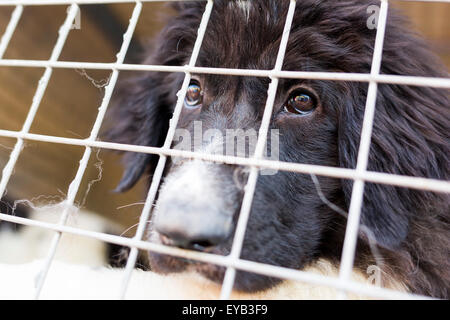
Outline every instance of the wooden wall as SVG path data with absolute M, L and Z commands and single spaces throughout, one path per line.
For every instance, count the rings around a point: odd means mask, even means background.
M 89 78 L 96 79 L 100 85 L 109 77 L 109 72 L 55 69 L 30 132 L 76 138 L 84 138 L 88 136 L 95 118 L 104 93 L 103 87 L 97 88 Z M 41 200 L 56 201 L 64 198 L 69 185 L 75 174 L 84 148 L 28 141 L 20 157 L 8 188 L 8 193 L 14 197 L 30 199 L 41 195 Z M 132 4 L 121 4 L 98 7 L 95 15 L 86 5 L 81 8 L 81 29 L 71 31 L 59 60 L 102 62 L 113 62 L 119 47 L 122 36 L 116 32 L 126 27 L 132 11 Z M 65 17 L 66 8 L 62 6 L 32 6 L 25 8 L 23 16 L 6 53 L 5 58 L 26 59 L 48 59 L 56 39 L 58 29 Z M 119 180 L 122 170 L 117 154 L 101 150 L 98 157 L 103 160 L 101 181 L 92 185 L 84 206 L 89 209 L 109 217 L 127 226 L 135 224 L 143 205 L 137 205 L 120 209 L 119 207 L 144 200 L 143 184 L 139 185 L 134 191 L 121 195 L 112 194 L 111 191 Z M 20 130 L 29 108 L 40 77 L 43 73 L 44 69 L 0 67 L 0 129 Z M 450 4 L 402 3 L 399 7 L 412 17 L 418 30 L 426 36 L 436 51 L 450 68 Z M 155 4 L 146 3 L 135 33 L 136 43 L 152 37 L 160 30 L 171 11 L 161 3 Z M 78 197 L 78 202 L 83 202 L 88 183 L 99 176 L 97 153 L 94 153 Z M 9 156 L 10 149 L 16 140 L 0 138 L 0 167 L 4 166 Z M 0 7 L 0 34 L 4 31 L 13 8 Z M 107 11 L 112 20 L 106 23 L 97 19 L 102 10 Z
M 410 17 L 414 28 L 427 39 L 433 49 L 441 58 L 446 64 L 448 69 L 450 70 L 450 4 L 446 3 L 435 3 L 413 2 L 392 1 L 393 5 L 403 11 L 406 15 Z
M 103 85 L 107 83 L 110 71 L 54 69 L 51 79 L 31 129 L 33 133 L 76 138 L 88 138 L 104 93 Z M 19 159 L 7 189 L 8 195 L 18 199 L 32 199 L 38 197 L 34 202 L 41 204 L 63 200 L 69 185 L 76 173 L 84 148 L 46 143 L 27 141 Z M 112 152 L 94 150 L 87 172 L 77 198 L 77 203 L 84 203 L 85 208 L 106 215 L 127 226 L 135 222 L 143 205 L 119 209 L 118 207 L 141 201 L 145 196 L 141 185 L 131 192 L 121 195 L 111 193 L 120 178 L 122 171 L 119 157 Z M 48 59 L 57 37 L 58 30 L 65 18 L 66 8 L 62 6 L 27 6 L 5 55 L 9 59 Z M 20 130 L 30 106 L 39 80 L 45 69 L 1 67 L 0 72 L 0 129 Z M 72 61 L 113 62 L 120 45 L 115 39 L 106 33 L 110 26 L 100 26 L 84 5 L 81 9 L 81 29 L 71 31 L 64 47 L 60 60 Z M 14 145 L 15 139 L 0 139 L 0 164 L 2 168 L 8 159 L 10 150 Z M 117 21 L 128 20 L 133 8 L 132 5 L 109 5 L 109 12 L 119 12 Z M 0 32 L 3 32 L 12 10 L 10 8 L 0 7 Z M 99 177 L 98 162 L 97 156 L 103 161 L 102 170 L 102 179 L 91 186 L 88 196 L 84 199 L 89 182 Z M 158 25 L 143 18 L 144 25 L 140 24 L 137 31 L 145 27 L 156 32 Z M 155 7 L 146 5 L 143 13 L 154 11 Z

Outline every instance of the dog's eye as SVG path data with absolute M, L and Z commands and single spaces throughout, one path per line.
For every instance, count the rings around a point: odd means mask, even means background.
M 202 102 L 202 92 L 201 88 L 199 84 L 195 82 L 192 82 L 189 86 L 187 90 L 185 101 L 185 105 L 190 108 L 193 108 L 199 106 Z
M 287 112 L 296 114 L 301 115 L 307 115 L 311 113 L 316 109 L 317 105 L 315 97 L 311 94 L 305 91 L 296 91 L 291 94 L 284 107 L 284 110 Z

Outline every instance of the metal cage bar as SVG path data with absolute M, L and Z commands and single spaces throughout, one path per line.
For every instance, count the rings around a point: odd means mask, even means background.
M 167 158 L 166 156 L 161 155 L 153 175 L 152 180 L 145 203 L 139 222 L 137 231 L 135 235 L 135 239 L 141 240 L 145 232 L 145 227 L 150 216 L 152 206 L 159 188 Z M 178 94 L 178 98 L 166 138 L 164 144 L 163 149 L 170 149 L 174 138 L 176 129 L 190 81 L 191 81 L 191 74 L 187 71 L 181 89 Z M 213 7 L 213 0 L 208 0 L 198 30 L 197 39 L 196 39 L 189 63 L 189 66 L 195 66 L 200 50 Z M 124 277 L 120 291 L 120 297 L 124 299 L 132 271 L 136 263 L 138 253 L 138 249 L 136 247 L 132 247 L 128 258 Z
M 340 279 L 347 282 L 350 279 L 353 266 L 361 214 L 365 182 L 361 179 L 354 180 L 349 209 L 347 223 L 340 267 Z M 376 81 L 370 81 L 368 90 L 359 148 L 357 160 L 356 171 L 363 174 L 367 169 L 370 149 L 373 125 L 375 114 L 378 85 Z M 371 69 L 371 75 L 379 75 L 381 68 L 381 62 L 383 54 L 383 46 L 387 21 L 388 7 L 388 0 L 381 0 L 381 4 L 379 16 Z
M 163 254 L 210 263 L 226 267 L 231 267 L 245 271 L 253 272 L 264 275 L 276 277 L 282 279 L 300 281 L 307 283 L 326 286 L 351 292 L 358 293 L 377 298 L 400 299 L 431 299 L 428 297 L 409 293 L 405 293 L 390 289 L 376 287 L 371 285 L 367 285 L 352 281 L 342 282 L 338 278 L 314 274 L 308 272 L 281 267 L 274 266 L 240 259 L 236 260 L 231 260 L 224 256 L 181 249 L 121 236 L 117 236 L 58 224 L 50 223 L 13 216 L 4 214 L 0 214 L 0 219 L 14 223 L 47 229 L 90 238 L 114 244 L 131 247 Z
M 257 182 L 259 171 L 257 167 L 252 166 L 249 175 L 247 183 L 244 189 L 245 190 L 240 212 L 236 228 L 231 250 L 229 257 L 234 260 L 239 259 L 242 249 L 246 230 Z M 258 159 L 263 158 L 264 150 L 268 133 L 278 86 L 279 82 L 279 78 L 273 77 L 268 89 L 268 95 L 261 124 L 258 135 L 258 138 L 253 158 Z M 280 71 L 282 68 L 291 28 L 296 6 L 296 0 L 290 0 L 289 7 L 281 40 L 274 70 Z M 236 269 L 228 267 L 226 271 L 222 286 L 221 299 L 229 299 L 234 283 L 236 273 Z
M 11 18 L 5 31 L 5 32 L 0 41 L 0 59 L 2 58 L 6 50 L 10 40 L 14 32 L 21 17 L 23 10 L 23 5 L 19 5 L 17 6 L 16 6 L 11 16 Z
M 211 154 L 181 150 L 142 146 L 100 141 L 91 141 L 84 139 L 61 137 L 5 130 L 0 130 L 0 136 L 12 138 L 21 138 L 27 140 L 87 147 L 88 146 L 95 148 L 163 155 L 171 157 L 180 157 L 233 165 L 254 166 L 264 169 L 274 169 L 278 170 L 319 175 L 352 180 L 359 179 L 370 182 L 437 192 L 450 193 L 450 182 L 442 180 L 386 173 L 381 172 L 367 171 L 363 173 L 359 173 L 353 169 L 296 163 L 269 160 L 267 159 L 257 159 Z
M 59 224 L 63 225 L 66 223 L 70 213 L 70 210 L 73 205 L 84 175 L 93 149 L 87 145 L 75 177 L 71 183 L 68 190 L 67 198 L 65 201 L 65 206 L 60 218 Z M 90 136 L 87 140 L 92 141 L 96 140 L 103 120 L 107 110 L 113 91 L 118 79 L 119 71 L 117 70 L 113 70 L 110 80 L 105 90 L 105 94 L 101 104 L 98 110 L 97 117 L 93 126 Z M 132 14 L 128 28 L 123 38 L 123 42 L 119 52 L 117 55 L 117 63 L 123 63 L 126 54 L 142 8 L 142 3 L 136 0 L 136 4 Z M 62 235 L 62 232 L 57 232 L 52 240 L 48 254 L 38 280 L 36 290 L 36 298 L 38 298 L 45 283 L 46 277 L 50 268 Z M 72 6 L 76 6 L 74 3 Z
M 169 72 L 209 74 L 237 76 L 246 76 L 257 77 L 303 79 L 319 80 L 342 81 L 367 82 L 374 81 L 378 83 L 418 86 L 441 88 L 450 88 L 450 79 L 446 78 L 413 76 L 389 75 L 381 74 L 375 75 L 359 73 L 316 72 L 273 70 L 240 69 L 220 68 L 198 67 L 188 65 L 184 66 L 141 65 L 135 64 L 102 63 L 82 62 L 58 61 L 34 60 L 0 59 L 0 66 L 19 67 L 28 67 L 43 68 L 48 67 L 57 68 L 80 69 L 110 70 L 133 71 L 146 71 Z

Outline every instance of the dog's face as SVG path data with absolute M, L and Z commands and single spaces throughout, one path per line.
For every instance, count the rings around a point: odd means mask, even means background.
M 280 79 L 270 123 L 267 149 L 272 158 L 286 162 L 354 168 L 368 84 L 291 79 Z M 168 161 L 147 237 L 154 242 L 224 255 L 229 255 L 249 171 L 242 167 L 187 159 L 173 158 Z M 331 247 L 340 248 L 340 243 L 329 244 L 340 239 L 329 234 L 342 227 L 342 220 L 319 196 L 318 187 L 309 175 L 281 171 L 259 175 L 253 200 L 241 258 L 286 267 L 300 269 Z M 240 134 L 258 132 L 265 109 L 270 78 L 193 74 L 186 96 L 177 129 L 188 134 L 177 138 L 172 147 L 187 146 L 190 151 L 245 156 L 252 156 L 255 146 L 244 137 L 245 148 L 242 153 L 230 148 L 229 130 L 241 130 Z M 298 3 L 282 70 L 348 72 L 369 72 L 375 31 L 367 29 L 367 5 L 353 1 L 333 5 L 328 1 L 302 1 Z M 252 0 L 248 1 L 216 1 L 196 66 L 269 70 L 275 66 L 289 2 Z M 162 144 L 184 75 L 176 74 L 153 73 L 130 83 L 121 114 L 128 122 L 116 129 L 116 137 L 123 133 L 136 144 L 158 146 Z M 195 40 L 204 4 L 179 4 L 179 16 L 171 21 L 161 37 L 161 43 L 149 63 L 167 65 L 183 65 L 188 63 Z M 397 208 L 393 210 L 389 201 L 377 202 L 378 195 L 382 194 L 385 201 L 394 196 L 387 188 L 373 185 L 368 192 L 373 199 L 366 204 L 361 220 L 372 230 L 381 246 L 395 247 L 407 236 L 408 218 Z M 212 280 L 221 281 L 226 268 L 150 253 L 151 270 L 165 273 L 194 269 Z M 320 190 L 328 200 L 346 209 L 350 196 L 351 182 L 319 176 Z M 152 170 L 157 160 L 154 156 L 129 154 L 128 169 L 118 189 L 128 189 L 146 169 Z M 276 279 L 238 271 L 235 285 L 237 289 L 251 291 L 267 288 L 276 283 Z M 199 125 L 201 129 L 200 143 L 186 142 L 186 136 L 196 139 Z M 384 160 L 370 162 L 373 168 L 385 170 Z M 379 103 L 384 103 L 384 96 L 379 96 Z M 231 145 L 236 147 L 233 135 Z
M 229 254 L 248 176 L 248 168 L 176 158 L 172 158 L 159 194 L 152 220 L 152 241 L 219 254 Z M 313 181 L 306 175 L 283 172 L 270 172 L 262 171 L 257 183 L 241 258 L 299 269 L 315 255 L 329 220 L 330 211 L 320 199 Z M 190 134 L 181 136 L 184 149 L 208 153 L 247 156 L 254 151 L 256 139 L 247 142 L 259 129 L 264 110 L 268 84 L 267 79 L 215 76 L 194 76 L 188 90 L 178 128 L 184 128 Z M 293 81 L 282 81 L 277 97 L 271 122 L 269 152 L 273 157 L 283 161 L 337 166 L 337 136 L 336 115 L 332 104 L 329 112 L 322 103 L 327 103 L 327 97 L 319 94 L 325 91 L 320 83 Z M 152 269 L 165 272 L 185 268 L 194 268 L 213 280 L 221 280 L 225 268 L 183 261 L 173 257 L 151 254 Z M 265 288 L 275 280 L 260 276 L 238 273 L 236 286 L 241 289 L 252 290 Z M 338 180 L 321 177 L 322 190 L 329 199 L 336 200 L 341 185 Z M 211 52 L 205 47 L 200 61 L 209 64 L 208 57 L 218 55 L 217 48 L 210 47 Z M 196 127 L 201 129 L 202 143 L 184 143 L 197 135 Z M 175 148 L 180 146 L 179 140 L 173 144 Z M 267 56 L 266 62 L 274 59 Z M 263 68 L 258 63 L 254 68 Z
M 244 186 L 249 173 L 244 168 L 176 158 L 172 160 L 160 192 L 153 216 L 152 241 L 220 254 L 230 254 L 236 222 L 240 212 Z M 258 179 L 241 258 L 298 269 L 311 260 L 318 248 L 330 213 L 319 197 L 310 176 L 285 172 L 263 173 Z M 336 111 L 342 98 L 337 87 L 333 88 L 330 84 L 310 81 L 282 80 L 279 86 L 270 127 L 271 146 L 276 143 L 280 147 L 269 151 L 275 157 L 283 161 L 337 166 L 337 120 Z M 191 137 L 195 136 L 195 125 L 201 126 L 202 142 L 188 149 L 195 151 L 233 155 L 238 155 L 239 147 L 236 143 L 235 150 L 230 150 L 230 130 L 241 129 L 244 136 L 259 130 L 266 103 L 269 78 L 237 77 L 214 75 L 193 75 L 186 97 L 178 128 L 188 129 Z M 282 34 L 287 6 L 276 6 L 280 11 L 264 10 L 262 14 L 256 8 L 231 2 L 213 14 L 210 27 L 207 31 L 197 65 L 208 67 L 244 68 L 253 69 L 269 69 L 274 67 Z M 221 267 L 185 261 L 173 257 L 151 254 L 151 269 L 164 272 L 193 268 L 212 279 L 220 281 L 225 270 Z M 295 54 L 303 44 L 290 43 L 284 67 L 295 70 L 320 68 L 307 53 Z M 238 273 L 236 284 L 237 289 L 252 290 L 267 288 L 276 280 L 250 274 Z M 321 180 L 325 194 L 332 199 L 340 186 L 338 181 L 326 178 Z M 248 141 L 245 153 L 240 155 L 247 156 L 254 151 L 254 146 Z M 301 41 L 306 41 L 307 32 L 302 32 L 294 36 Z M 170 86 L 176 88 L 182 84 L 177 78 Z M 172 106 L 176 102 L 173 95 Z

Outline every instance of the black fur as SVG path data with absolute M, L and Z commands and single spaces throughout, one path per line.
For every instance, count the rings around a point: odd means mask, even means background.
M 444 298 L 449 298 L 450 278 L 449 195 L 368 183 L 365 188 L 361 222 L 372 231 L 379 245 L 385 273 L 403 283 L 413 292 Z M 260 176 L 258 182 L 241 258 L 300 269 L 322 256 L 339 262 L 346 220 L 322 202 L 309 175 L 280 172 L 274 176 Z M 280 130 L 280 160 L 284 161 L 350 168 L 355 168 L 368 85 L 364 83 L 303 80 L 280 80 L 271 127 Z M 381 84 L 378 88 L 377 102 L 368 170 L 444 180 L 449 180 L 449 135 L 450 119 L 448 90 L 423 87 Z M 351 0 L 338 1 L 304 0 L 298 1 L 283 69 L 291 70 L 369 73 L 376 31 L 367 29 L 367 7 L 379 1 Z M 207 67 L 270 69 L 274 67 L 289 1 L 269 0 L 250 0 L 251 8 L 249 17 L 231 1 L 216 0 L 197 65 Z M 108 137 L 117 142 L 153 146 L 162 146 L 184 74 L 148 73 L 124 82 L 112 116 L 114 126 Z M 182 114 L 180 125 L 189 128 L 192 119 L 202 121 L 204 128 L 259 128 L 266 99 L 269 79 L 220 76 L 216 75 L 199 75 L 205 94 L 202 111 L 195 115 Z M 381 69 L 383 74 L 449 77 L 442 66 L 418 37 L 408 31 L 408 26 L 394 10 L 390 8 Z M 179 14 L 169 22 L 144 62 L 163 65 L 185 65 L 189 60 L 205 4 L 201 2 L 176 4 Z M 291 88 L 296 86 L 305 86 L 316 92 L 319 102 L 317 110 L 309 117 L 294 117 L 284 114 L 282 108 Z M 126 191 L 146 172 L 152 172 L 157 156 L 130 153 L 125 156 L 126 172 L 117 190 Z M 330 201 L 347 210 L 351 195 L 353 181 L 320 177 L 321 190 Z M 251 291 L 264 289 L 276 284 L 279 280 L 241 272 L 237 272 L 236 289 Z M 187 262 L 164 256 L 153 255 L 153 269 L 166 272 L 183 269 Z M 355 265 L 363 270 L 374 262 L 362 234 L 358 247 Z M 219 281 L 223 278 L 223 268 L 198 264 L 198 270 L 211 279 Z M 216 252 L 228 254 L 232 237 L 217 248 Z

